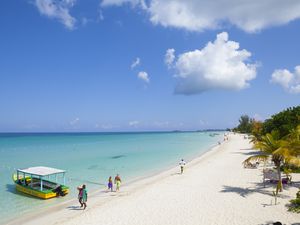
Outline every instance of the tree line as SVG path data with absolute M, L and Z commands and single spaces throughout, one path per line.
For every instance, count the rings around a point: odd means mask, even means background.
M 289 108 L 271 116 L 270 118 L 262 122 L 251 118 L 247 115 L 243 115 L 239 120 L 239 125 L 232 131 L 243 133 L 251 134 L 251 141 L 254 145 L 254 148 L 260 150 L 260 153 L 249 157 L 243 163 L 246 165 L 252 162 L 266 161 L 270 160 L 273 162 L 278 174 L 278 183 L 276 189 L 276 193 L 283 191 L 281 174 L 282 170 L 289 178 L 289 173 L 296 171 L 292 169 L 300 168 L 300 106 L 299 106 Z M 292 200 L 289 207 L 291 211 L 300 212 L 300 189 L 297 194 L 296 199 Z
M 274 132 L 278 133 L 280 139 L 289 134 L 291 130 L 295 129 L 300 123 L 300 104 L 299 106 L 287 108 L 287 109 L 273 115 L 268 119 L 264 121 L 259 121 L 249 117 L 248 115 L 242 115 L 239 120 L 239 125 L 231 130 L 231 131 L 242 133 L 252 134 L 258 138 L 263 135 L 265 135 L 268 133 Z

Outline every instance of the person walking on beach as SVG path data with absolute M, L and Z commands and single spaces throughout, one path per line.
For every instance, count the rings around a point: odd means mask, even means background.
M 83 193 L 83 188 L 81 187 L 77 187 L 78 192 L 79 191 L 78 195 L 78 199 L 81 206 L 79 207 L 83 207 L 82 199 Z
M 181 174 L 183 174 L 184 168 L 184 167 L 186 163 L 184 160 L 185 159 L 181 159 L 180 163 L 179 163 L 181 170 Z
M 113 189 L 113 183 L 111 175 L 108 180 L 108 191 L 110 189 L 112 193 Z
M 119 191 L 121 183 L 121 179 L 119 175 L 120 174 L 117 174 L 114 180 L 114 181 L 116 185 L 116 191 Z
M 87 203 L 86 205 L 88 195 L 87 194 L 86 186 L 87 185 L 83 184 L 82 189 L 82 205 L 84 208 L 82 209 L 85 209 L 87 205 Z

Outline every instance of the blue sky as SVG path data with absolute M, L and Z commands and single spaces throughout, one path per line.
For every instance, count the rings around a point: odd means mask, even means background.
M 22 0 L 7 0 L 0 3 L 0 132 L 79 131 L 94 131 L 191 130 L 232 127 L 236 125 L 240 115 L 245 114 L 262 120 L 288 107 L 300 105 L 300 53 L 300 2 L 296 0 L 285 2 L 277 0 L 277 4 L 272 1 L 267 1 L 262 5 L 260 1 L 246 0 L 242 3 L 231 0 L 225 1 L 217 0 L 210 4 L 206 1 L 198 0 L 151 0 L 147 1 L 137 0 Z

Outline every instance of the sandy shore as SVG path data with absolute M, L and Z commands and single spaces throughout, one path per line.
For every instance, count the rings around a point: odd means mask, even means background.
M 286 186 L 278 200 L 279 204 L 275 205 L 272 193 L 274 186 L 268 185 L 264 188 L 262 182 L 262 168 L 254 169 L 244 169 L 241 162 L 254 152 L 249 142 L 238 135 L 231 134 L 228 141 L 188 163 L 184 175 L 179 174 L 179 168 L 175 168 L 156 175 L 122 187 L 120 192 L 97 193 L 89 198 L 87 209 L 83 211 L 78 207 L 78 203 L 73 200 L 38 215 L 31 215 L 9 224 L 51 225 L 56 224 L 76 225 L 80 224 L 93 225 L 122 225 L 149 225 L 181 225 L 185 224 L 194 225 L 203 224 L 207 225 L 212 224 L 220 225 L 225 224 L 268 224 L 279 220 L 284 224 L 300 224 L 300 215 L 288 212 L 286 206 L 290 199 L 294 198 L 299 186 L 300 175 L 293 175 L 294 184 Z

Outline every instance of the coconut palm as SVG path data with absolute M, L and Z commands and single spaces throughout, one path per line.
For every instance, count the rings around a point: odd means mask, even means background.
M 253 119 L 252 126 L 251 136 L 251 140 L 250 142 L 254 144 L 255 144 L 260 141 L 261 141 L 262 133 L 262 122 L 254 120 Z
M 280 150 L 277 151 L 287 151 L 289 155 L 286 159 L 286 163 L 291 164 L 296 166 L 300 166 L 300 157 L 299 159 L 300 153 L 300 125 L 299 125 L 294 129 L 292 129 L 288 135 L 282 140 L 281 144 L 282 146 Z
M 254 148 L 259 149 L 262 153 L 254 156 L 251 156 L 242 163 L 247 164 L 252 161 L 265 161 L 270 158 L 274 163 L 275 166 L 278 173 L 279 182 L 278 185 L 280 191 L 282 191 L 282 184 L 280 167 L 284 162 L 285 158 L 289 156 L 287 152 L 289 151 L 287 149 L 283 150 L 281 148 L 282 144 L 278 134 L 277 132 L 271 132 L 261 137 L 261 140 L 256 142 L 254 145 Z
M 300 125 L 295 129 L 291 130 L 291 131 L 283 140 L 279 139 L 279 133 L 275 131 L 262 136 L 260 141 L 256 141 L 253 147 L 261 150 L 261 154 L 256 155 L 250 157 L 244 161 L 244 165 L 252 161 L 265 161 L 270 158 L 273 161 L 277 171 L 279 180 L 277 187 L 279 188 L 279 191 L 282 191 L 282 185 L 281 172 L 280 167 L 285 163 L 292 164 L 300 167 L 300 157 L 299 159 L 300 151 Z

